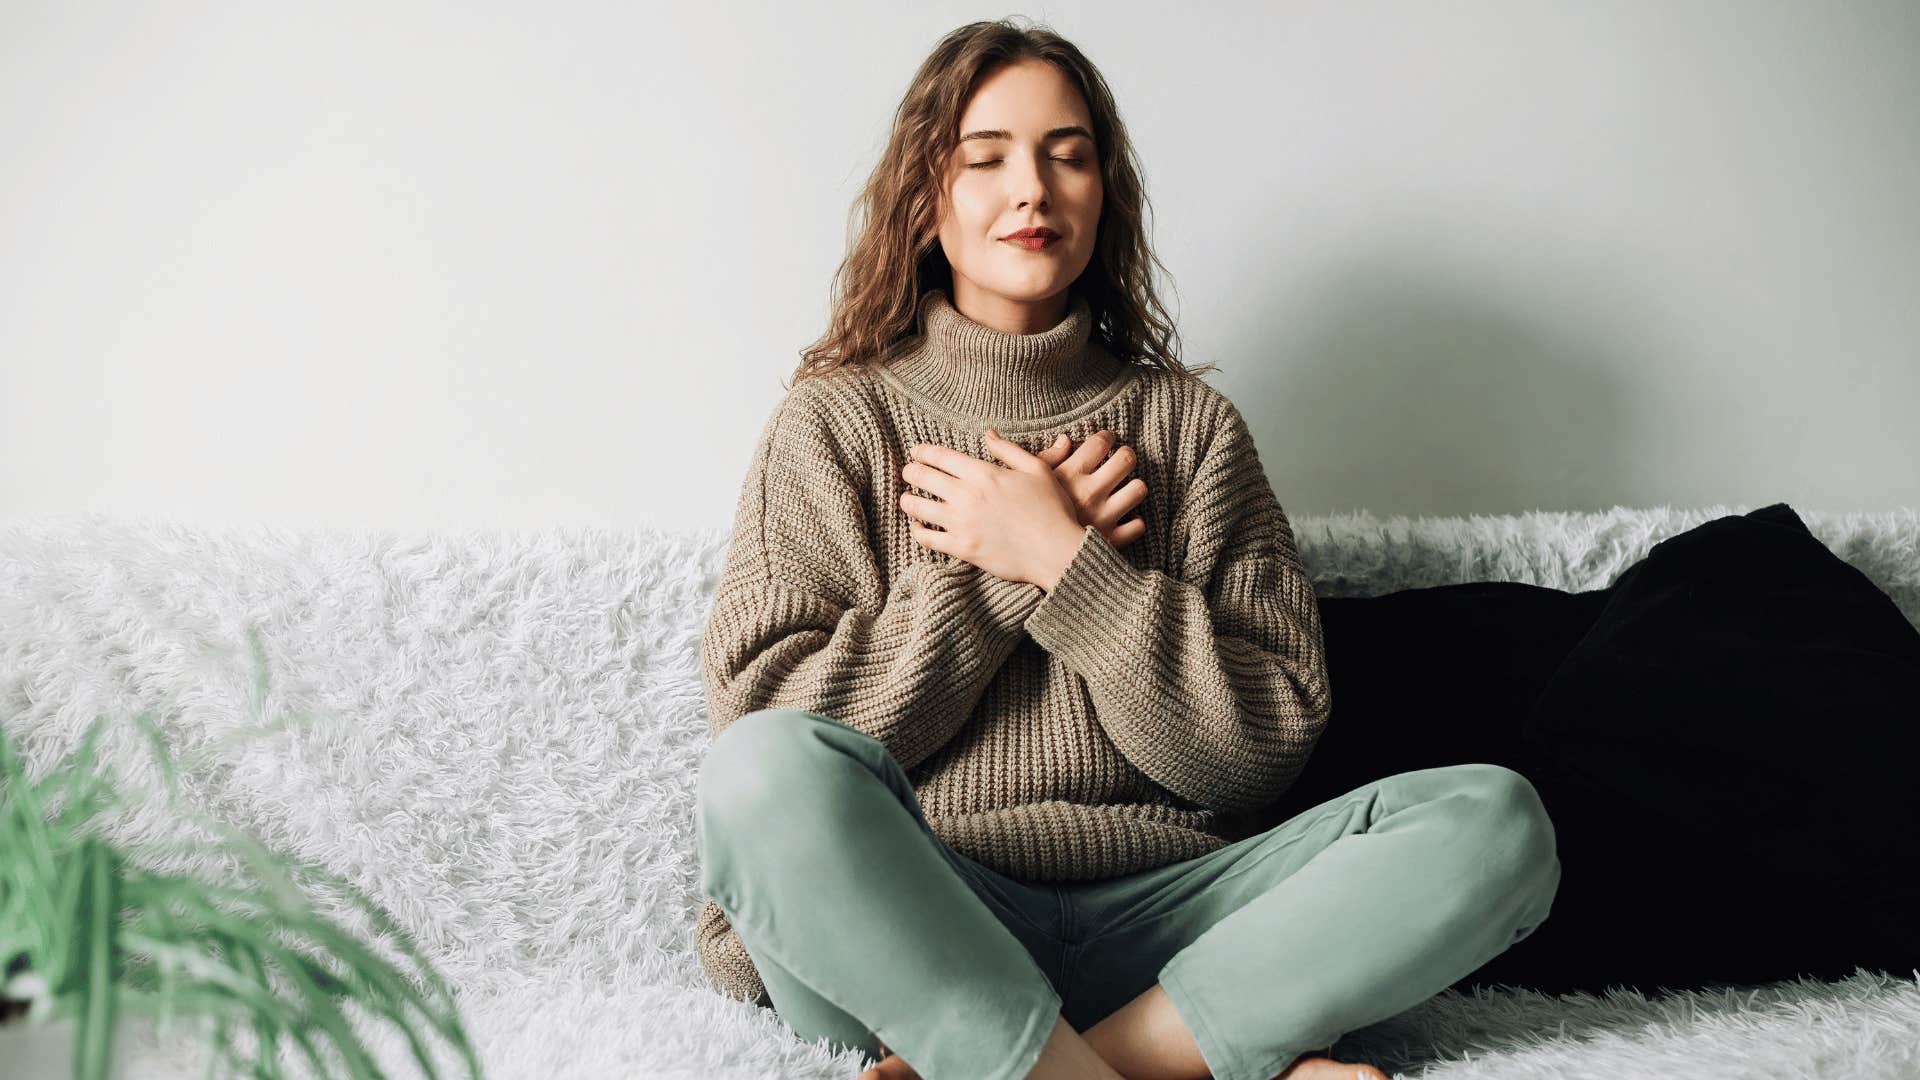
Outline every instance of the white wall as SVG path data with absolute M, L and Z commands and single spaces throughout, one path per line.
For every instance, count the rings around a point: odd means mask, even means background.
M 218 523 L 400 527 L 705 526 L 729 522 L 752 442 L 803 347 L 820 332 L 852 200 L 911 72 L 941 33 L 1002 10 L 959 4 L 528 5 L 0 3 L 0 519 L 87 510 Z M 1187 360 L 1221 363 L 1212 381 L 1241 405 L 1288 511 L 1462 514 L 1785 501 L 1814 512 L 1920 507 L 1920 8 L 1908 0 L 1840 3 L 1337 3 L 1189 5 L 1074 3 L 1019 10 L 1073 38 L 1105 72 L 1138 141 Z

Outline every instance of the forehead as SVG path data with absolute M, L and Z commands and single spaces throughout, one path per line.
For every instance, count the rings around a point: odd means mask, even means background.
M 1077 127 L 1090 138 L 1091 118 L 1086 104 L 1075 85 L 1054 64 L 1043 61 L 1023 61 L 995 70 L 980 82 L 962 113 L 959 126 L 962 143 L 975 138 L 1047 139 L 1071 133 Z

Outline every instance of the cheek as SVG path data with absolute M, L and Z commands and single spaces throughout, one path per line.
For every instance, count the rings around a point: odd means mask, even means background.
M 977 190 L 970 190 L 970 186 L 964 183 L 956 186 L 953 209 L 955 230 L 970 242 L 991 240 L 990 234 L 995 224 L 1000 205 L 996 198 Z
M 1088 182 L 1086 187 L 1076 193 L 1076 201 L 1075 216 L 1083 236 L 1092 234 L 1097 228 L 1103 204 L 1103 186 L 1097 172 Z
M 977 218 L 982 212 L 990 212 L 999 205 L 1003 196 L 1002 185 L 993 174 L 995 169 L 977 170 L 963 168 L 957 172 L 949 187 L 949 194 L 961 217 Z

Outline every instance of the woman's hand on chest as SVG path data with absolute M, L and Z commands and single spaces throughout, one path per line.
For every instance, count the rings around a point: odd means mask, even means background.
M 1139 538 L 1147 530 L 1143 518 L 1121 521 L 1145 502 L 1149 489 L 1138 476 L 1123 484 L 1137 465 L 1137 457 L 1131 447 L 1118 443 L 1113 431 L 1102 429 L 1089 436 L 1076 450 L 1065 433 L 1035 455 L 1048 463 L 1076 506 L 1077 520 L 1083 525 L 1094 524 L 1117 550 Z
M 998 462 L 986 461 L 938 444 L 914 444 L 900 477 L 909 485 L 934 494 L 932 499 L 903 492 L 899 498 L 900 509 L 909 515 L 913 538 L 927 548 L 948 553 L 1007 580 L 1033 583 L 1049 590 L 1076 553 L 1087 524 L 1095 524 L 1115 547 L 1137 538 L 1146 529 L 1143 521 L 1118 522 L 1145 498 L 1145 484 L 1137 479 L 1116 493 L 1112 489 L 1133 468 L 1132 450 L 1108 456 L 1111 432 L 1098 432 L 1074 453 L 1065 434 L 1037 455 L 990 430 L 982 441 Z

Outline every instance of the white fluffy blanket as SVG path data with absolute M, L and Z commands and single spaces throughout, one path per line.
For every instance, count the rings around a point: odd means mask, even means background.
M 489 1076 L 499 1079 L 855 1077 L 863 1061 L 800 1041 L 772 1014 L 712 993 L 690 945 L 699 898 L 692 820 L 696 776 L 709 739 L 697 659 L 700 634 L 728 533 L 569 529 L 431 534 L 214 529 L 83 515 L 20 520 L 0 530 L 0 719 L 38 775 L 72 747 L 93 715 L 154 709 L 180 750 L 210 755 L 183 783 L 194 805 L 351 878 L 407 925 L 453 985 Z M 1447 993 L 1341 1040 L 1340 1053 L 1413 1077 L 1920 1077 L 1920 972 L 1860 973 L 1840 983 L 1790 982 L 1743 992 L 1548 996 L 1530 992 Z M 1570 590 L 1602 588 L 1658 541 L 1743 506 L 1458 518 L 1302 517 L 1292 523 L 1320 595 L 1363 595 L 1463 581 L 1511 580 Z M 1920 514 L 1800 515 L 1831 550 L 1866 573 L 1920 625 Z M 199 1043 L 127 1027 L 137 1077 L 195 1077 L 205 1058 Z M 159 778 L 132 725 L 114 726 L 105 759 L 144 788 Z M 369 1020 L 362 1028 L 392 1076 L 418 1075 L 393 1029 Z M 176 832 L 157 803 L 125 820 L 116 835 L 153 840 Z M 248 738 L 249 726 L 292 716 L 303 724 Z M 251 639 L 271 677 L 261 694 Z

